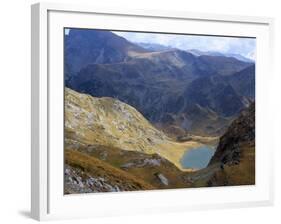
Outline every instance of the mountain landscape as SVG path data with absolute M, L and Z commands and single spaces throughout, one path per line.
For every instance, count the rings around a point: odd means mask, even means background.
M 175 48 L 154 43 L 142 43 L 132 42 L 110 31 L 82 29 L 72 29 L 65 37 L 65 173 L 65 194 L 159 189 L 193 187 L 231 185 L 255 184 L 254 159 L 255 123 L 254 119 L 255 103 L 255 61 L 240 58 L 235 54 L 222 54 Z M 185 158 L 194 151 L 199 152 L 203 148 L 212 151 L 204 168 L 191 167 Z

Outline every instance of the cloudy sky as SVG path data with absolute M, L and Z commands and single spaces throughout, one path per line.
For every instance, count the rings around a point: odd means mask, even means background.
M 239 54 L 245 57 L 255 60 L 255 52 L 256 40 L 253 38 L 245 38 L 223 37 L 209 36 L 185 35 L 161 34 L 149 33 L 127 32 L 113 32 L 116 34 L 123 37 L 132 42 L 155 43 L 185 50 L 196 49 L 202 51 L 214 51 L 224 53 Z
M 139 32 L 118 32 L 114 31 L 113 33 L 123 37 L 132 42 L 154 43 L 163 45 L 184 50 L 196 49 L 202 51 L 213 51 L 223 53 L 234 54 L 238 54 L 250 59 L 255 60 L 255 56 L 256 40 L 253 38 L 246 38 L 226 37 L 210 36 L 190 35 L 168 34 L 145 33 Z M 65 28 L 65 34 L 68 35 L 70 30 Z

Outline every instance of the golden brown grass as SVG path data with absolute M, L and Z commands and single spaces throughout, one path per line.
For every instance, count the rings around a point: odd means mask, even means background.
M 179 169 L 184 170 L 180 164 L 180 160 L 185 152 L 187 150 L 201 145 L 201 143 L 195 141 L 191 141 L 179 143 L 174 141 L 168 137 L 162 132 L 153 127 L 136 109 L 115 99 L 107 97 L 97 98 L 85 94 L 81 94 L 67 88 L 65 89 L 65 137 L 66 141 L 72 140 L 85 145 L 104 145 L 109 147 L 114 146 L 129 151 L 136 151 L 148 154 L 158 154 L 175 164 Z
M 242 151 L 240 164 L 234 165 L 228 165 L 224 166 L 224 169 L 219 171 L 215 173 L 211 180 L 211 182 L 215 183 L 217 185 L 226 185 L 230 186 L 239 185 L 254 185 L 255 183 L 255 151 L 254 146 L 252 146 L 248 144 L 244 145 L 243 144 L 241 151 Z
M 88 155 L 101 161 L 124 171 L 131 174 L 138 179 L 142 180 L 158 189 L 181 188 L 188 186 L 183 182 L 182 176 L 186 173 L 179 169 L 172 163 L 156 154 L 147 154 L 138 152 L 122 150 L 116 147 L 112 147 L 97 145 L 90 145 L 92 146 L 82 147 L 78 150 Z M 153 165 L 138 166 L 138 164 L 142 164 L 146 160 L 154 160 L 161 161 L 161 166 Z M 163 185 L 155 175 L 159 173 L 163 174 L 169 181 L 169 185 Z M 129 164 L 131 163 L 135 164 L 133 166 L 126 168 L 124 166 L 125 164 Z
M 70 166 L 81 170 L 86 173 L 90 176 L 98 177 L 102 177 L 109 181 L 113 185 L 121 185 L 124 189 L 129 190 L 149 190 L 155 188 L 141 179 L 137 178 L 131 174 L 110 165 L 100 160 L 77 151 L 67 150 L 65 152 L 65 163 Z

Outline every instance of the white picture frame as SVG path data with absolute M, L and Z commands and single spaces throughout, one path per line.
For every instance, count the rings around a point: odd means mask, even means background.
M 175 12 L 140 10 L 112 9 L 99 9 L 93 6 L 86 6 L 42 3 L 38 3 L 31 6 L 32 22 L 32 133 L 31 205 L 31 214 L 34 219 L 42 220 L 106 216 L 145 213 L 183 211 L 194 209 L 201 209 L 271 205 L 273 201 L 273 148 L 268 130 L 271 121 L 270 112 L 271 108 L 267 105 L 267 93 L 270 89 L 272 74 L 273 26 L 274 22 L 272 18 L 224 15 L 183 12 Z M 238 36 L 255 36 L 257 40 L 256 75 L 256 124 L 257 128 L 256 139 L 256 185 L 252 186 L 201 188 L 197 189 L 163 190 L 134 192 L 109 193 L 77 195 L 64 195 L 62 187 L 63 179 L 63 124 L 63 54 L 62 49 L 63 27 L 101 28 L 122 30 L 161 31 L 175 33 L 184 27 L 181 31 L 190 33 Z

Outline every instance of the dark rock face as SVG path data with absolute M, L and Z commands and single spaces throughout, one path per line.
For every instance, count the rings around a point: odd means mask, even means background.
M 65 49 L 65 76 L 66 86 L 79 92 L 86 93 L 96 97 L 106 96 L 116 98 L 134 107 L 153 123 L 162 123 L 177 126 L 185 130 L 190 131 L 202 129 L 203 134 L 216 135 L 229 124 L 228 118 L 236 117 L 241 109 L 248 105 L 249 101 L 254 98 L 254 81 L 255 77 L 253 64 L 241 61 L 234 58 L 221 56 L 196 56 L 188 52 L 175 49 L 170 49 L 159 52 L 150 52 L 108 31 L 86 30 L 74 29 L 66 36 Z M 128 54 L 132 51 L 138 54 L 133 57 Z
M 245 96 L 251 99 L 252 100 L 254 100 L 255 96 L 255 66 L 254 64 L 242 70 L 227 78 L 227 81 L 232 85 L 236 92 L 240 94 L 241 96 Z
M 209 74 L 214 75 L 219 75 L 226 76 L 231 75 L 246 68 L 245 63 L 245 62 L 237 60 L 237 59 L 232 57 L 216 56 L 210 56 L 204 55 L 199 57 L 200 59 L 200 64 L 205 65 L 209 72 Z M 247 64 L 249 65 L 249 63 L 246 63 Z
M 146 52 L 140 47 L 133 44 L 129 42 L 124 38 L 118 36 L 112 33 L 107 31 L 88 29 L 71 29 L 68 35 L 65 36 L 65 57 L 66 67 L 68 68 L 69 76 L 73 76 L 83 68 L 90 64 L 99 64 L 119 62 L 126 60 L 128 57 L 128 51 Z
M 184 94 L 184 98 L 186 99 L 186 105 L 198 104 L 202 107 L 210 109 L 221 115 L 226 116 L 231 116 L 235 114 L 241 110 L 244 106 L 242 100 L 237 93 L 233 88 L 223 77 L 217 76 L 212 76 L 210 77 L 198 78 L 189 85 L 186 90 Z
M 238 118 L 234 120 L 226 132 L 220 139 L 216 152 L 210 162 L 210 164 L 217 163 L 215 162 L 220 162 L 224 164 L 229 163 L 240 163 L 240 152 L 241 154 L 240 147 L 242 143 L 248 143 L 254 145 L 255 137 L 255 103 L 252 103 L 248 109 L 243 110 Z

